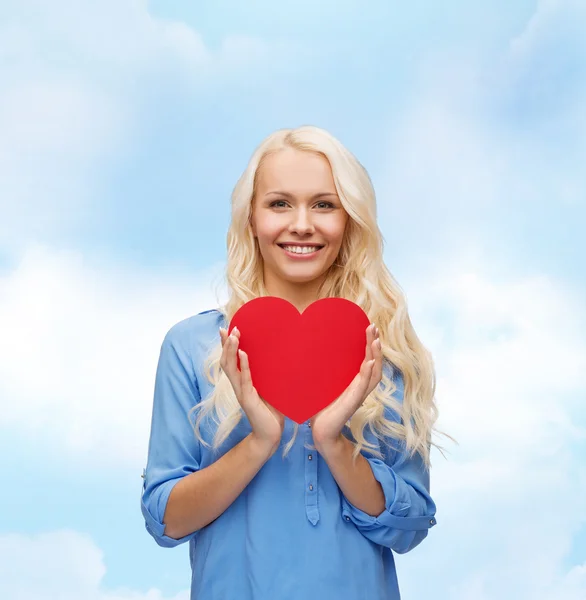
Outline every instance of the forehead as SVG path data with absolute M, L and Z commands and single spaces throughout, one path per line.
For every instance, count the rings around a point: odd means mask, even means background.
M 266 157 L 258 171 L 258 189 L 266 192 L 277 189 L 292 191 L 306 189 L 312 191 L 335 191 L 333 176 L 328 160 L 322 155 L 311 152 L 287 148 Z

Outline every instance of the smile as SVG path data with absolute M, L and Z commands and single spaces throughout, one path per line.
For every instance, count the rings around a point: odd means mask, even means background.
M 310 258 L 315 256 L 324 247 L 319 245 L 313 246 L 300 246 L 285 244 L 278 244 L 285 252 L 288 256 L 296 258 Z

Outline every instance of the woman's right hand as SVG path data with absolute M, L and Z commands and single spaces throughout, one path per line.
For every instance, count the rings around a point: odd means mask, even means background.
M 264 447 L 273 454 L 279 446 L 284 428 L 285 419 L 284 415 L 261 398 L 252 384 L 247 353 L 238 349 L 240 332 L 235 327 L 229 336 L 226 329 L 220 328 L 220 334 L 222 345 L 222 353 L 220 361 L 220 365 L 230 381 L 234 390 L 237 400 L 248 418 L 252 428 L 252 436 Z M 240 371 L 237 365 L 237 352 L 240 359 Z

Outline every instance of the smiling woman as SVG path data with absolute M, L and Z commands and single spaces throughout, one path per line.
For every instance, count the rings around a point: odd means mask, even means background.
M 396 600 L 400 598 L 393 553 L 407 553 L 421 543 L 435 523 L 435 504 L 430 495 L 430 450 L 436 418 L 434 362 L 411 326 L 404 296 L 382 260 L 382 237 L 376 222 L 375 194 L 366 170 L 338 140 L 322 129 L 308 126 L 273 133 L 258 146 L 232 194 L 232 217 L 228 234 L 227 280 L 230 293 L 228 304 L 193 316 L 173 326 L 164 339 L 157 371 L 149 453 L 141 505 L 147 529 L 159 545 L 170 547 L 189 541 L 192 572 L 191 599 L 296 600 L 312 596 L 340 600 Z M 225 331 L 233 315 L 246 302 L 262 296 L 275 296 L 290 301 L 300 312 L 320 298 L 342 297 L 359 305 L 372 323 L 367 329 L 365 359 L 355 380 L 335 401 L 302 424 L 293 423 L 259 396 L 251 379 L 247 354 L 239 350 L 239 331 Z M 283 340 L 282 360 L 287 360 L 287 340 Z

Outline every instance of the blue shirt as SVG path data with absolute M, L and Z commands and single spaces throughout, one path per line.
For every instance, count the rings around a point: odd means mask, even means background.
M 287 457 L 282 457 L 282 448 L 291 438 L 294 423 L 286 417 L 281 445 L 232 504 L 212 523 L 177 540 L 165 535 L 164 513 L 171 490 L 181 478 L 211 464 L 249 434 L 251 428 L 245 415 L 217 453 L 199 443 L 191 427 L 195 416 L 187 411 L 213 390 L 203 371 L 204 361 L 213 345 L 220 343 L 219 327 L 228 327 L 222 314 L 215 309 L 184 319 L 169 330 L 162 344 L 156 375 L 150 439 L 141 500 L 141 508 L 147 531 L 161 547 L 172 547 L 188 542 L 192 575 L 190 600 L 304 600 L 310 597 L 325 600 L 396 600 L 400 598 L 393 553 L 406 553 L 419 544 L 435 524 L 435 505 L 429 494 L 429 476 L 419 455 L 408 460 L 395 441 L 392 448 L 384 447 L 366 427 L 364 435 L 382 450 L 384 461 L 362 451 L 384 491 L 386 508 L 378 517 L 371 516 L 349 503 L 340 490 L 325 461 L 316 451 L 305 447 L 312 444 L 312 433 L 308 422 L 300 424 L 297 438 Z M 398 387 L 395 397 L 402 400 L 404 390 L 402 377 L 398 369 L 393 376 Z M 203 438 L 211 444 L 212 434 L 202 427 Z

